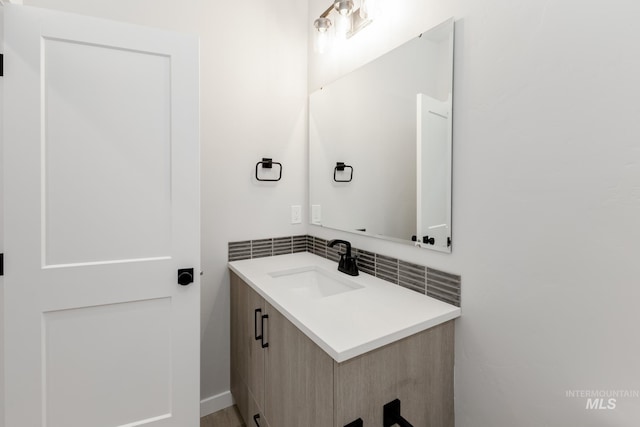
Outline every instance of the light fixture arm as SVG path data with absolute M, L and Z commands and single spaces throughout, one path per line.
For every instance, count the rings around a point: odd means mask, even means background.
M 327 18 L 330 13 L 334 8 L 333 4 L 323 12 L 320 16 L 320 18 Z

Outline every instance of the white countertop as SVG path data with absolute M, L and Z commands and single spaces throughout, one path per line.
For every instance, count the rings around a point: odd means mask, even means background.
M 286 255 L 230 262 L 228 267 L 245 281 L 258 293 L 335 360 L 342 362 L 458 317 L 462 314 L 459 308 L 364 273 L 353 277 L 337 271 L 337 262 L 305 252 Z M 314 266 L 340 275 L 363 287 L 351 291 L 316 299 L 301 297 L 283 287 L 269 273 L 309 266 Z

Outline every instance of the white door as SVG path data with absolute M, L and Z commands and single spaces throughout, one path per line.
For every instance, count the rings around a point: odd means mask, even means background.
M 5 164 L 5 217 L 6 427 L 77 427 L 148 426 L 195 427 L 199 426 L 199 274 L 188 287 L 177 284 L 177 269 L 190 268 L 199 273 L 199 157 L 198 44 L 196 37 L 22 6 L 5 7 Z

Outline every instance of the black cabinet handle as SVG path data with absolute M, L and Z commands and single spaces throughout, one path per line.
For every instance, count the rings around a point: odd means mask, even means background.
M 412 427 L 414 426 L 401 416 L 401 403 L 399 399 L 396 399 L 388 403 L 383 406 L 383 427 L 392 427 L 397 425 L 401 427 Z
M 261 344 L 262 348 L 267 348 L 269 345 L 269 343 L 264 341 L 264 330 L 265 332 L 264 324 L 264 320 L 269 318 L 268 314 L 266 314 L 261 316 L 261 327 L 262 333 L 260 337 L 261 341 Z
M 261 308 L 257 308 L 254 312 L 254 336 L 256 341 L 262 339 L 262 334 L 258 335 L 258 328 L 257 323 L 258 313 L 260 313 L 262 312 Z
M 261 427 L 260 426 L 259 422 L 260 416 L 259 414 L 255 414 L 253 417 L 253 419 L 257 427 Z
M 344 426 L 345 427 L 363 427 L 363 420 L 360 418 L 358 418 L 358 419 Z

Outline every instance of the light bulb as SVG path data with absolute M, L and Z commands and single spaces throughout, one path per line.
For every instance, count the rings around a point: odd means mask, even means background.
M 328 51 L 329 41 L 329 35 L 325 32 L 321 32 L 316 35 L 316 40 L 315 45 L 317 54 L 318 53 L 323 54 Z
M 320 17 L 314 21 L 314 26 L 317 30 L 318 32 L 322 33 L 326 33 L 332 25 L 332 23 L 330 19 L 325 17 Z
M 328 18 L 324 17 L 320 17 L 314 21 L 314 26 L 317 30 L 315 33 L 314 47 L 316 52 L 322 54 L 330 50 L 331 46 L 333 42 L 333 25 L 332 21 Z
M 337 41 L 346 39 L 346 35 L 351 29 L 351 17 L 347 16 L 340 15 L 335 18 L 335 37 Z
M 354 7 L 354 3 L 353 0 L 336 0 L 334 3 L 334 7 L 339 14 L 343 16 L 348 16 L 352 12 Z

